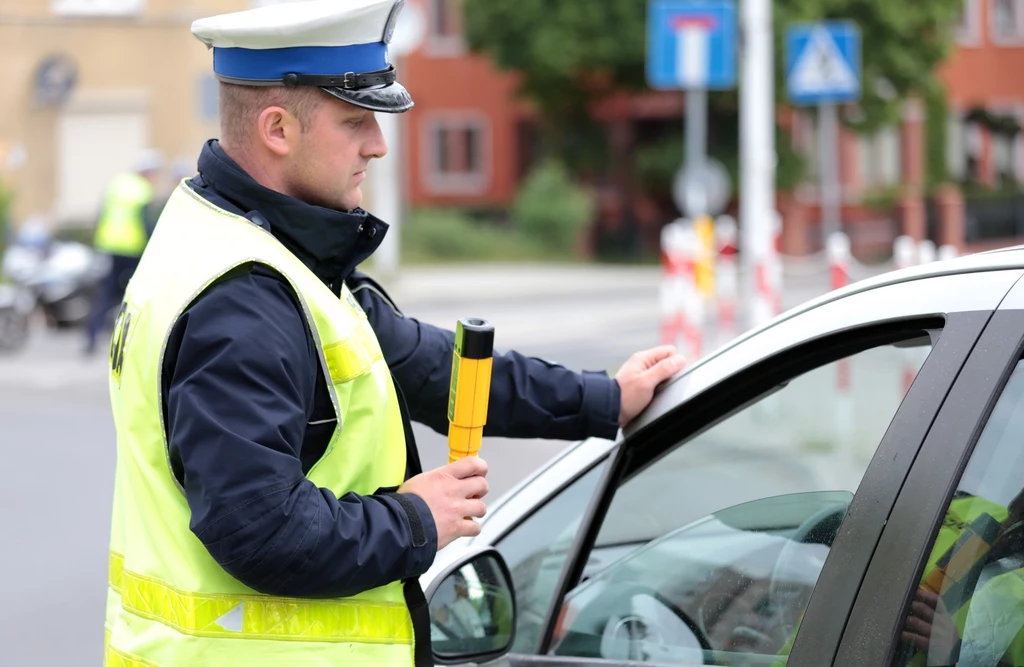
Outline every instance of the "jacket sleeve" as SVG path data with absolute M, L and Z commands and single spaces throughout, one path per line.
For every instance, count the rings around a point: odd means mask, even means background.
M 501 352 L 495 349 L 485 436 L 574 440 L 593 436 L 613 439 L 617 434 L 621 400 L 618 383 L 604 372 L 575 372 L 559 365 L 511 351 Z M 443 434 L 448 430 L 447 413 L 455 333 L 404 316 L 376 283 L 362 274 L 356 274 L 348 283 L 355 297 L 365 311 L 381 345 L 385 358 L 408 401 L 412 418 Z
M 163 367 L 167 432 L 172 467 L 182 484 L 191 513 L 190 528 L 218 563 L 230 574 L 253 589 L 269 594 L 298 597 L 336 597 L 352 595 L 390 582 L 418 576 L 429 568 L 437 549 L 435 524 L 425 503 L 418 496 L 382 493 L 365 497 L 347 492 L 340 497 L 306 479 L 299 456 L 312 404 L 319 360 L 296 298 L 280 278 L 248 272 L 214 286 L 180 316 L 173 329 Z

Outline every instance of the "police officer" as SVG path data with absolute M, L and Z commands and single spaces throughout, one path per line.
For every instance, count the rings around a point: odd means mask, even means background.
M 147 208 L 151 205 L 163 160 L 162 155 L 154 149 L 147 149 L 137 157 L 133 170 L 115 175 L 108 186 L 94 238 L 94 248 L 109 258 L 110 266 L 93 301 L 86 327 L 86 354 L 94 353 L 99 331 L 103 326 L 110 310 L 115 306 L 138 264 L 147 242 L 150 230 L 146 218 Z
M 485 463 L 475 456 L 423 473 L 409 423 L 415 418 L 444 433 L 453 334 L 404 317 L 378 286 L 353 270 L 377 248 L 388 226 L 359 207 L 368 162 L 387 151 L 374 113 L 406 112 L 413 104 L 387 60 L 387 45 L 402 0 L 322 0 L 273 6 L 196 21 L 192 32 L 213 49 L 214 70 L 221 82 L 221 141 L 208 141 L 198 160 L 198 176 L 180 185 L 169 200 L 124 300 L 111 343 L 110 399 L 118 434 L 107 625 L 107 657 L 113 664 L 210 665 L 431 665 L 428 612 L 417 579 L 451 540 L 478 534 L 487 488 Z M 656 386 L 683 365 L 670 347 L 635 354 L 612 380 L 599 373 L 578 373 L 512 352 L 494 356 L 488 432 L 495 435 L 556 438 L 611 437 L 649 403 Z

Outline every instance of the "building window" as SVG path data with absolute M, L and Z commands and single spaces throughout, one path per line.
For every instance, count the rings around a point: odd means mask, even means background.
M 441 37 L 460 37 L 462 32 L 461 0 L 431 0 L 431 29 L 433 35 Z
M 963 0 L 960 19 L 955 29 L 955 36 L 958 43 L 962 46 L 981 46 L 981 17 L 980 13 L 981 5 L 981 0 Z
M 141 14 L 144 10 L 146 5 L 146 0 L 51 0 L 51 8 L 54 14 L 72 16 L 132 16 Z
M 428 0 L 429 24 L 429 34 L 426 45 L 428 55 L 434 57 L 453 57 L 461 55 L 465 50 L 464 32 L 462 6 L 462 0 Z
M 895 185 L 901 183 L 901 164 L 900 133 L 898 125 L 881 129 L 873 135 L 860 137 L 859 142 L 860 153 L 859 158 L 859 182 L 869 188 Z
M 995 183 L 999 185 L 1014 186 L 1022 182 L 1022 171 L 1024 156 L 1024 141 L 1020 133 L 1010 135 L 1003 133 L 990 132 L 992 167 Z M 1012 118 L 1020 123 L 1022 119 L 1021 107 L 1014 105 L 1006 105 L 989 108 L 991 113 Z
M 437 194 L 472 195 L 481 193 L 487 186 L 489 174 L 490 143 L 489 126 L 484 119 L 474 116 L 456 116 L 437 118 L 425 122 L 424 179 L 427 190 Z
M 1024 38 L 1024 0 L 990 0 L 990 34 L 993 42 L 997 44 L 1019 44 Z

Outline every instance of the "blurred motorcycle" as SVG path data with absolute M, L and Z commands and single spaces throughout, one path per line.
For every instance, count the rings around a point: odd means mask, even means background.
M 35 306 L 34 294 L 27 289 L 15 284 L 0 284 L 0 353 L 10 353 L 23 347 L 28 337 L 30 318 Z
M 47 325 L 56 328 L 70 328 L 84 325 L 88 319 L 92 301 L 99 289 L 99 285 L 109 268 L 109 258 L 84 244 L 72 241 L 54 241 L 39 238 L 38 234 L 20 236 L 5 252 L 2 271 L 13 283 L 31 294 L 35 305 L 43 312 Z

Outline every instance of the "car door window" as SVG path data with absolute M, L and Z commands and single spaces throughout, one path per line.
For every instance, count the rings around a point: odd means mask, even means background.
M 737 411 L 697 435 L 684 440 L 654 462 L 625 480 L 615 491 L 586 564 L 581 584 L 567 594 L 554 632 L 550 651 L 553 655 L 660 662 L 669 664 L 784 665 L 802 614 L 862 476 L 932 344 L 926 335 L 902 344 L 875 347 L 792 378 L 781 389 Z
M 579 528 L 583 515 L 609 462 L 605 459 L 569 485 L 521 523 L 495 545 L 509 566 L 517 601 L 517 627 L 512 651 L 516 653 L 532 653 L 538 648 L 545 618 L 555 593 L 557 583 Z
M 988 667 L 1024 665 L 1024 362 L 1018 362 L 984 429 L 934 538 L 933 546 L 901 632 L 901 643 L 892 662 L 893 667 L 927 667 L 931 666 Z

